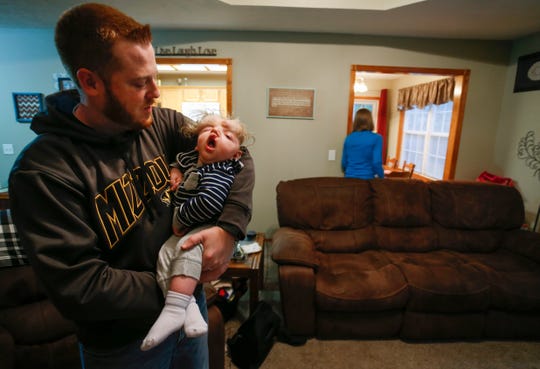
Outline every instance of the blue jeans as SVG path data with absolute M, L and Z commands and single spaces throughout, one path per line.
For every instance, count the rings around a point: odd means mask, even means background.
M 109 350 L 104 350 L 88 348 L 80 344 L 81 360 L 81 365 L 82 369 L 178 369 L 208 369 L 209 365 L 208 340 L 207 334 L 197 338 L 186 338 L 182 329 L 170 336 L 163 343 L 148 351 L 141 351 L 140 346 L 143 340 L 139 340 L 123 347 Z M 202 288 L 199 284 L 194 294 L 204 319 L 208 322 L 208 316 L 206 304 L 206 299 Z

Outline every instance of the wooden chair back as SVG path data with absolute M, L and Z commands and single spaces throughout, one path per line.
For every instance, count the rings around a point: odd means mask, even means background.
M 414 174 L 415 164 L 413 163 L 408 163 L 405 161 L 402 168 L 403 172 L 407 173 L 409 174 L 409 178 L 412 178 L 413 172 Z
M 398 164 L 397 158 L 393 157 L 395 158 L 391 158 L 387 159 L 387 161 L 385 165 L 387 168 L 392 169 L 397 168 L 397 164 Z

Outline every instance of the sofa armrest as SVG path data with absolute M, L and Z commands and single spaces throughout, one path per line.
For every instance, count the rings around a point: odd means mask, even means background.
M 13 338 L 10 333 L 4 326 L 0 325 L 0 362 L 2 362 L 2 368 L 7 369 L 14 369 L 15 346 Z
M 533 232 L 522 230 L 516 230 L 507 233 L 504 239 L 503 247 L 515 253 L 533 260 L 540 264 L 540 233 Z
M 290 335 L 300 337 L 310 337 L 315 335 L 315 275 L 318 263 L 313 241 L 306 232 L 288 227 L 281 227 L 274 234 L 272 238 L 272 258 L 278 265 L 278 271 L 282 309 L 286 329 Z
M 312 268 L 316 268 L 318 264 L 313 241 L 304 231 L 295 229 L 288 227 L 280 227 L 274 234 L 272 238 L 272 258 L 278 265 L 295 265 L 304 266 Z
M 315 335 L 316 308 L 315 293 L 315 273 L 313 268 L 304 267 L 295 265 L 280 265 L 278 269 L 281 303 L 285 326 L 288 333 L 293 336 L 304 337 L 311 337 Z

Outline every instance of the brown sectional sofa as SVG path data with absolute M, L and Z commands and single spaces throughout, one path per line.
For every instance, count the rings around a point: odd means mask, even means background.
M 277 203 L 280 228 L 273 235 L 272 258 L 278 264 L 281 300 L 286 327 L 291 335 L 327 339 L 362 338 L 400 338 L 408 340 L 447 339 L 540 339 L 540 234 L 521 230 L 524 219 L 523 203 L 519 192 L 512 187 L 474 182 L 400 180 L 378 179 L 368 181 L 352 179 L 326 177 L 300 179 L 280 182 L 277 187 Z
M 45 294 L 33 270 L 27 263 L 24 253 L 18 245 L 17 238 L 7 210 L 0 210 L 1 229 L 0 248 L 0 369 L 73 369 L 81 367 L 75 325 L 60 314 Z M 210 355 L 209 362 L 210 369 L 223 369 L 225 357 L 225 331 L 223 318 L 220 310 L 214 302 L 218 294 L 209 285 L 205 285 L 208 306 L 209 326 L 209 334 L 208 338 Z

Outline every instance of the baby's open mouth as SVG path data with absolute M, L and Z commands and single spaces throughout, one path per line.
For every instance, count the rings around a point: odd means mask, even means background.
M 215 137 L 211 137 L 209 138 L 207 143 L 208 147 L 213 148 L 215 148 L 216 144 Z

